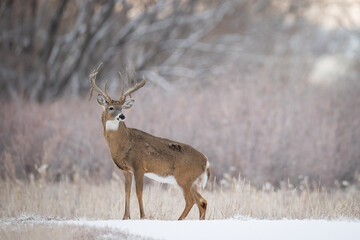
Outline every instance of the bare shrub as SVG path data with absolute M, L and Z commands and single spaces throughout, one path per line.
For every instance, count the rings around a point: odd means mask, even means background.
M 27 178 L 31 175 L 36 178 L 40 177 L 39 170 L 41 168 L 47 171 L 46 180 L 53 181 L 65 180 L 65 178 L 72 180 L 76 177 L 87 177 L 91 174 L 91 179 L 98 181 L 109 178 L 112 171 L 112 165 L 107 163 L 103 164 L 103 160 L 109 157 L 103 140 L 101 124 L 93 119 L 99 119 L 100 113 L 91 108 L 89 103 L 84 101 L 70 100 L 65 99 L 61 102 L 41 105 L 24 102 L 13 102 L 1 109 L 2 113 L 5 117 L 1 125 L 2 136 L 0 145 L 2 150 L 1 155 L 6 161 L 2 161 L 1 171 L 2 177 L 16 178 L 20 179 Z M 9 176 L 10 172 L 6 169 L 12 164 L 5 164 L 10 158 L 16 170 L 14 176 Z
M 358 84 L 349 81 L 339 85 L 337 89 L 314 87 L 305 82 L 293 85 L 283 76 L 277 81 L 268 82 L 268 73 L 265 68 L 261 78 L 237 77 L 232 82 L 221 78 L 204 88 L 195 83 L 191 88 L 179 86 L 171 92 L 166 92 L 150 83 L 135 97 L 136 101 L 135 106 L 129 111 L 126 123 L 130 127 L 134 127 L 158 136 L 176 140 L 190 144 L 206 154 L 211 162 L 213 174 L 221 181 L 226 175 L 235 176 L 239 174 L 259 186 L 266 182 L 270 182 L 276 186 L 289 179 L 295 184 L 306 177 L 312 182 L 329 186 L 333 185 L 335 180 L 353 182 L 355 173 L 360 171 L 360 149 L 359 144 L 360 134 L 358 117 L 360 113 L 357 107 L 360 101 Z M 17 178 L 40 177 L 38 169 L 42 166 L 47 167 L 46 179 L 52 181 L 68 178 L 72 180 L 77 177 L 82 177 L 96 182 L 110 178 L 114 168 L 102 133 L 103 129 L 100 121 L 101 109 L 95 102 L 88 102 L 84 99 L 68 98 L 52 103 L 40 105 L 21 101 L 3 104 L 0 110 L 2 117 L 0 126 L 1 136 L 0 140 L 1 172 L 2 177 Z M 16 176 L 8 176 L 15 172 Z

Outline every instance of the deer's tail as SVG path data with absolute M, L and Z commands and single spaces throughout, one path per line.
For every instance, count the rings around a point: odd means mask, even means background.
M 205 188 L 206 185 L 208 180 L 210 177 L 211 171 L 209 161 L 207 161 L 205 171 L 203 175 L 202 176 L 202 188 Z

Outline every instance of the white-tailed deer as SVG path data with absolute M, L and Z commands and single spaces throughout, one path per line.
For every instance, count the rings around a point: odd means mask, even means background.
M 104 135 L 110 150 L 111 156 L 114 162 L 120 169 L 124 171 L 125 179 L 125 211 L 123 219 L 130 219 L 130 195 L 132 180 L 132 174 L 134 175 L 136 190 L 140 211 L 140 217 L 145 218 L 142 199 L 144 176 L 161 182 L 178 185 L 182 189 L 186 204 L 185 208 L 179 218 L 182 221 L 187 215 L 195 203 L 199 207 L 200 219 L 205 219 L 207 201 L 198 193 L 198 185 L 205 186 L 210 174 L 209 164 L 206 156 L 188 145 L 163 138 L 156 137 L 136 129 L 127 128 L 124 122 L 125 117 L 123 110 L 131 107 L 134 103 L 134 99 L 126 100 L 127 97 L 145 85 L 145 78 L 138 84 L 134 74 L 135 87 L 130 88 L 131 82 L 128 71 L 127 74 L 129 89 L 124 93 L 125 83 L 121 73 L 119 71 L 121 82 L 121 94 L 119 100 L 112 100 L 107 93 L 107 83 L 103 92 L 95 83 L 96 78 L 101 64 L 89 75 L 91 86 L 90 99 L 94 90 L 98 92 L 97 101 L 104 109 L 101 119 L 103 125 Z

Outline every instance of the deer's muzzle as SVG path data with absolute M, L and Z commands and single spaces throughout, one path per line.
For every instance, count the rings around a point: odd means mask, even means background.
M 124 121 L 125 117 L 125 115 L 121 113 L 117 118 L 118 121 Z

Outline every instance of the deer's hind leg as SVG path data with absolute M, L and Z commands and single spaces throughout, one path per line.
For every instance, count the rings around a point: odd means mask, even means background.
M 198 207 L 200 216 L 199 217 L 200 220 L 205 220 L 207 206 L 207 202 L 200 194 L 197 190 L 195 186 L 192 190 L 193 195 L 196 203 Z
M 183 220 L 188 214 L 191 209 L 195 203 L 194 196 L 192 193 L 191 188 L 191 186 L 179 186 L 182 188 L 186 204 L 184 209 L 181 215 L 178 220 Z

